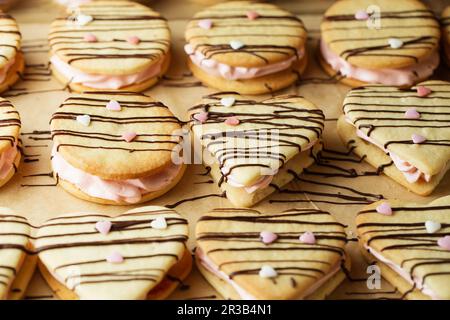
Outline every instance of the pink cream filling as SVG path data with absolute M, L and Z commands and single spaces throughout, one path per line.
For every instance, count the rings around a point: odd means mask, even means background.
M 17 146 L 15 143 L 15 145 L 4 152 L 0 155 L 0 180 L 2 180 L 6 178 L 10 172 L 14 167 L 14 161 L 16 157 L 18 152 Z
M 395 86 L 411 86 L 418 80 L 427 78 L 432 75 L 434 71 L 439 65 L 439 54 L 436 49 L 429 57 L 410 67 L 395 69 L 381 69 L 377 70 L 365 69 L 354 66 L 333 52 L 330 49 L 323 39 L 321 39 L 320 46 L 322 55 L 325 60 L 334 70 L 339 72 L 344 76 L 369 83 L 376 83 Z
M 156 76 L 160 73 L 164 59 L 163 59 L 153 64 L 148 68 L 140 72 L 127 75 L 111 75 L 93 74 L 85 73 L 71 66 L 60 59 L 57 55 L 53 55 L 50 60 L 52 65 L 56 68 L 58 72 L 62 74 L 65 78 L 70 79 L 70 83 L 80 83 L 85 86 L 98 89 L 119 89 L 134 84 L 142 82 Z
M 189 56 L 192 62 L 197 66 L 210 75 L 223 78 L 229 80 L 250 79 L 278 72 L 289 68 L 293 63 L 295 61 L 302 58 L 304 54 L 304 50 L 302 49 L 298 51 L 297 56 L 293 56 L 286 60 L 261 67 L 253 67 L 249 68 L 245 67 L 236 67 L 221 63 L 213 59 L 208 59 L 200 52 L 195 50 L 191 44 L 186 44 L 184 48 L 185 51 Z
M 152 192 L 158 191 L 164 188 L 172 182 L 178 174 L 182 167 L 181 165 L 173 164 L 166 169 L 162 171 L 147 177 L 137 179 L 117 180 L 106 180 L 90 174 L 76 168 L 69 164 L 54 147 L 52 154 L 52 164 L 54 172 L 58 175 L 58 177 L 73 184 L 85 193 L 93 197 L 115 201 L 117 202 L 124 201 L 131 204 L 139 202 L 143 195 Z
M 397 169 L 401 171 L 404 176 L 409 183 L 415 183 L 420 180 L 423 180 L 430 183 L 432 176 L 421 171 L 416 167 L 409 162 L 402 159 L 391 151 L 387 150 L 382 145 L 378 143 L 373 139 L 366 135 L 365 133 L 358 129 L 356 129 L 357 136 L 362 139 L 373 144 L 382 150 L 391 157 L 392 160 Z M 353 125 L 353 123 L 346 117 L 347 122 Z
M 423 278 L 416 276 L 411 277 L 409 273 L 393 262 L 385 258 L 385 257 L 369 246 L 365 245 L 365 248 L 378 260 L 387 265 L 412 285 L 415 284 L 417 289 L 421 290 L 423 294 L 430 296 L 434 300 L 439 300 L 440 298 L 429 288 L 423 282 Z
M 239 295 L 243 300 L 258 300 L 254 296 L 248 293 L 235 282 L 224 272 L 219 269 L 203 252 L 198 246 L 195 252 L 201 263 L 207 270 L 213 274 L 226 282 L 233 287 L 233 288 Z M 303 299 L 307 297 L 313 293 L 318 289 L 340 270 L 340 263 L 338 263 L 331 268 L 330 272 L 325 275 L 317 281 L 297 298 L 299 300 Z

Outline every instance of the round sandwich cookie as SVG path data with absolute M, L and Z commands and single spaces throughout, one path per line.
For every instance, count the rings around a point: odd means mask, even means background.
M 2 35 L 0 38 L 0 92 L 3 92 L 9 89 L 12 85 L 18 81 L 25 68 L 24 54 L 20 50 L 22 37 L 15 19 L 10 15 L 1 11 L 0 12 L 0 34 Z
M 414 193 L 424 196 L 431 194 L 445 176 L 450 167 L 450 106 L 448 102 L 450 98 L 450 83 L 441 81 L 426 81 L 408 89 L 378 85 L 372 85 L 351 90 L 345 99 L 343 108 L 344 114 L 338 119 L 338 132 L 345 145 L 351 146 L 353 151 L 370 164 Z
M 166 299 L 190 273 L 192 265 L 192 255 L 186 247 L 188 236 L 188 221 L 173 210 L 162 207 L 151 206 L 135 209 L 113 217 L 98 213 L 72 213 L 53 218 L 44 223 L 38 230 L 35 244 L 39 259 L 39 269 L 44 278 L 58 297 L 65 300 L 88 299 L 124 300 L 149 299 Z
M 28 223 L 26 218 L 19 215 L 7 208 L 0 208 L 0 299 L 17 300 L 23 298 L 27 287 L 33 275 L 37 262 L 37 257 L 33 255 L 30 232 L 31 232 L 30 224 Z
M 433 12 L 420 1 L 416 0 L 343 0 L 336 2 L 326 11 L 321 24 L 320 61 L 325 71 L 331 75 L 339 74 L 343 76 L 342 82 L 353 87 L 373 83 L 396 86 L 411 86 L 430 77 L 439 64 L 439 50 L 440 30 L 439 23 Z
M 202 103 L 191 108 L 190 112 L 191 126 L 195 139 L 199 141 L 204 149 L 202 160 L 204 164 L 210 168 L 210 173 L 217 184 L 225 193 L 228 200 L 237 207 L 250 207 L 262 200 L 291 181 L 306 168 L 313 164 L 315 156 L 322 147 L 320 141 L 324 125 L 324 113 L 313 104 L 300 96 L 288 95 L 278 96 L 260 101 L 250 100 L 233 93 L 216 93 L 204 97 Z
M 347 241 L 344 225 L 336 221 L 329 213 L 320 210 L 303 208 L 289 210 L 281 212 L 262 213 L 257 210 L 229 208 L 219 208 L 202 216 L 196 226 L 197 247 L 195 253 L 197 266 L 206 279 L 225 299 L 264 300 L 324 299 L 345 279 L 345 274 L 350 268 L 350 260 L 346 257 L 345 246 Z
M 19 113 L 11 103 L 7 100 L 0 98 L 0 187 L 6 184 L 14 175 L 16 173 L 20 163 L 21 157 L 21 153 L 19 145 L 19 139 L 21 124 Z
M 305 46 L 307 35 L 302 21 L 294 15 L 271 4 L 252 1 L 233 1 L 215 5 L 197 13 L 188 24 L 185 34 L 185 51 L 188 55 L 188 65 L 195 76 L 208 86 L 221 90 L 238 92 L 242 94 L 260 94 L 275 91 L 289 86 L 297 80 L 306 67 L 307 57 Z
M 404 299 L 419 300 L 431 299 L 440 300 L 450 300 L 450 195 L 426 204 L 417 204 L 395 200 L 385 200 L 372 204 L 360 211 L 356 218 L 356 223 L 359 242 L 363 254 L 370 263 L 376 263 L 383 277 L 402 293 Z
M 82 4 L 70 11 L 66 17 L 57 19 L 52 23 L 49 38 L 51 61 L 53 73 L 60 81 L 67 85 L 73 90 L 79 92 L 96 89 L 134 91 L 142 91 L 155 84 L 168 68 L 170 61 L 170 31 L 166 20 L 158 13 L 143 5 L 129 1 L 96 1 Z
M 105 204 L 127 205 L 144 202 L 160 196 L 175 186 L 184 174 L 185 168 L 178 150 L 181 142 L 180 122 L 165 105 L 145 95 L 131 92 L 92 92 L 69 97 L 51 117 L 51 132 L 53 140 L 52 163 L 53 171 L 59 185 L 77 197 L 90 201 Z
M 444 50 L 444 56 L 447 64 L 450 66 L 450 6 L 449 6 L 443 11 L 441 19 L 442 31 L 442 39 Z

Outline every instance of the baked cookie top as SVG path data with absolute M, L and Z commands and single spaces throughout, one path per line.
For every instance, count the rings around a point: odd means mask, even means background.
M 157 172 L 172 164 L 172 156 L 175 152 L 175 148 L 180 141 L 180 122 L 165 105 L 143 94 L 128 92 L 93 91 L 84 94 L 71 96 L 65 101 L 53 115 L 50 122 L 54 147 L 72 166 L 90 174 L 106 179 L 119 180 L 141 178 Z
M 386 259 L 392 262 L 417 280 L 421 289 L 420 283 L 430 289 L 441 299 L 450 299 L 450 271 L 449 267 L 450 261 L 450 196 L 435 200 L 428 204 L 417 204 L 398 201 L 387 201 L 392 211 L 392 215 L 384 215 L 377 212 L 377 207 L 385 201 L 374 203 L 360 212 L 356 218 L 357 232 L 363 245 L 369 246 Z
M 52 54 L 56 54 L 58 58 L 75 68 L 87 73 L 113 75 L 120 75 L 136 73 L 144 70 L 161 59 L 168 53 L 170 45 L 170 31 L 166 20 L 160 14 L 141 4 L 129 1 L 95 1 L 82 4 L 64 17 L 56 19 L 51 25 L 49 36 L 49 42 Z
M 343 225 L 337 222 L 329 213 L 314 209 L 293 209 L 281 212 L 265 213 L 250 209 L 222 208 L 213 211 L 201 217 L 196 226 L 196 234 L 197 246 L 218 269 L 223 272 L 242 289 L 258 299 L 296 299 L 304 296 L 305 292 L 318 281 L 340 266 L 342 261 L 345 257 L 344 247 L 346 243 L 346 236 Z M 269 266 L 278 274 L 274 277 L 266 278 L 260 277 L 260 271 L 263 266 Z M 307 242 L 304 233 L 312 233 L 314 241 Z M 262 232 L 275 235 L 275 240 L 271 241 Z
M 213 156 L 221 168 L 225 182 L 230 174 L 238 178 L 240 182 L 246 185 L 253 183 L 263 175 L 274 175 L 281 166 L 300 152 L 304 151 L 316 143 L 321 136 L 324 126 L 324 113 L 312 103 L 299 96 L 288 95 L 276 97 L 261 101 L 248 100 L 235 93 L 215 93 L 205 97 L 200 105 L 191 108 L 192 130 L 201 143 Z
M 206 59 L 212 58 L 217 61 L 234 67 L 258 67 L 286 60 L 299 54 L 304 48 L 307 36 L 303 22 L 296 16 L 272 4 L 249 1 L 231 1 L 212 6 L 196 14 L 188 24 L 185 34 L 186 42 L 204 55 Z M 244 46 L 234 46 L 233 41 Z
M 30 228 L 26 218 L 18 215 L 6 208 L 0 208 L 0 299 L 5 299 L 7 296 L 11 285 L 24 260 L 26 253 L 29 248 L 29 242 Z
M 12 104 L 7 99 L 0 98 L 0 154 L 7 150 L 13 146 L 18 143 L 19 135 L 21 124 L 20 117 L 18 112 Z
M 401 89 L 393 87 L 378 85 L 372 85 L 354 89 L 349 92 L 344 101 L 343 109 L 347 120 L 382 147 L 394 153 L 404 161 L 408 161 L 423 172 L 432 175 L 438 174 L 444 169 L 450 158 L 450 106 L 448 102 L 450 98 L 450 83 L 442 81 L 427 81 L 408 89 Z
M 149 206 L 129 211 L 113 218 L 99 213 L 74 213 L 53 218 L 44 223 L 38 230 L 36 244 L 36 249 L 42 262 L 54 277 L 75 293 L 82 299 L 144 299 L 147 295 L 163 278 L 169 269 L 183 256 L 188 235 L 187 220 L 174 211 L 163 207 Z
M 442 14 L 441 21 L 443 29 L 442 35 L 444 39 L 444 41 L 448 44 L 450 44 L 450 6 L 449 6 L 447 7 L 446 7 Z
M 14 18 L 10 14 L 0 11 L 0 32 L 1 36 L 0 41 L 0 69 L 1 69 L 13 63 L 17 52 L 21 49 L 21 34 L 19 30 L 18 26 Z
M 417 0 L 342 0 L 334 3 L 325 13 L 321 26 L 321 36 L 333 53 L 339 56 L 355 66 L 368 69 L 399 68 L 410 66 L 418 63 L 421 59 L 429 56 L 438 47 L 440 36 L 440 29 L 439 24 L 432 11 L 421 2 Z

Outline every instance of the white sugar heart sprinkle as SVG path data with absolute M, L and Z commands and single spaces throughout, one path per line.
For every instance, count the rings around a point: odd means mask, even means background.
M 225 107 L 229 107 L 233 106 L 236 100 L 235 98 L 231 97 L 222 97 L 220 101 L 221 105 Z
M 405 118 L 410 119 L 418 119 L 420 118 L 420 114 L 417 110 L 416 108 L 411 108 L 407 109 L 404 115 Z
M 437 242 L 440 247 L 446 250 L 449 250 L 450 252 L 450 236 L 447 235 L 447 236 L 440 238 L 439 238 Z
M 425 142 L 426 140 L 427 139 L 423 136 L 418 134 L 413 134 L 411 137 L 412 140 L 414 144 L 420 144 Z
M 397 38 L 390 38 L 388 41 L 389 44 L 391 48 L 396 49 L 401 48 L 403 45 L 404 44 L 403 41 Z
M 259 272 L 259 276 L 263 278 L 272 278 L 277 277 L 278 274 L 275 269 L 270 266 L 266 265 L 263 265 L 260 270 Z
M 96 230 L 100 232 L 101 234 L 105 235 L 109 233 L 111 229 L 112 225 L 113 224 L 109 221 L 98 221 L 95 226 Z
M 360 20 L 367 20 L 369 18 L 369 14 L 364 10 L 358 10 L 355 14 L 355 19 Z
M 392 215 L 393 213 L 391 206 L 386 202 L 384 202 L 382 203 L 376 207 L 376 212 L 377 212 L 383 215 Z
M 124 260 L 123 256 L 119 253 L 117 252 L 112 252 L 108 257 L 107 255 L 106 261 L 110 263 L 117 264 L 122 263 Z
M 238 40 L 231 40 L 229 43 L 230 47 L 235 50 L 237 50 L 243 47 L 244 47 L 244 43 Z
M 270 231 L 261 231 L 260 233 L 260 237 L 261 241 L 265 244 L 269 244 L 273 242 L 278 238 L 277 234 L 274 233 Z
M 115 100 L 111 100 L 107 103 L 106 107 L 108 110 L 113 111 L 121 111 L 121 105 Z
M 155 229 L 166 229 L 167 227 L 167 223 L 165 218 L 163 217 L 157 217 L 157 218 L 151 221 L 150 226 Z
M 425 227 L 428 233 L 434 233 L 441 229 L 441 223 L 440 223 L 436 221 L 429 220 L 425 222 Z
M 76 16 L 76 24 L 80 26 L 83 26 L 88 24 L 93 21 L 93 17 L 89 15 L 81 14 L 80 14 Z
M 211 29 L 213 25 L 213 24 L 212 20 L 208 19 L 203 19 L 198 22 L 198 26 L 203 29 Z
M 89 115 L 79 115 L 76 117 L 76 121 L 85 126 L 89 126 L 91 121 L 91 119 Z
M 299 237 L 299 239 L 302 243 L 309 244 L 315 244 L 316 242 L 315 236 L 312 232 L 306 231 Z

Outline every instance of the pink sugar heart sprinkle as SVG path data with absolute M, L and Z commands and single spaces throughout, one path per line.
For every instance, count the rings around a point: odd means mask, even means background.
M 391 206 L 386 202 L 384 202 L 382 203 L 376 207 L 376 211 L 380 214 L 387 215 L 392 215 L 393 213 Z
M 299 238 L 299 239 L 302 243 L 311 244 L 315 244 L 316 242 L 315 236 L 312 232 L 306 231 L 306 232 L 302 234 Z
M 105 235 L 109 233 L 111 229 L 112 225 L 113 224 L 109 221 L 98 221 L 95 226 L 96 230 L 100 232 L 101 234 Z
M 130 142 L 134 140 L 136 138 L 137 134 L 134 132 L 127 132 L 122 135 L 122 137 L 126 142 Z
M 135 36 L 131 36 L 127 38 L 127 42 L 131 44 L 136 45 L 140 43 L 141 41 L 139 37 Z
M 110 263 L 117 264 L 122 263 L 124 260 L 123 256 L 120 253 L 116 252 L 112 252 L 108 257 L 107 255 L 106 261 Z
M 419 97 L 425 97 L 429 95 L 432 91 L 432 90 L 424 86 L 417 86 L 417 92 Z
M 204 19 L 199 21 L 198 22 L 198 26 L 203 29 L 211 29 L 213 25 L 213 24 L 212 20 L 208 19 Z
M 446 250 L 450 251 L 450 235 L 449 237 L 448 235 L 441 238 L 439 238 L 437 242 L 440 247 Z
M 248 11 L 246 14 L 247 18 L 250 20 L 254 20 L 258 18 L 260 16 L 258 12 L 254 11 Z
M 407 109 L 404 115 L 405 118 L 410 119 L 419 119 L 420 117 L 420 113 L 415 109 L 417 108 L 411 108 Z
M 111 111 L 121 111 L 121 107 L 119 103 L 115 100 L 111 100 L 106 104 L 106 108 Z
M 418 134 L 412 134 L 411 138 L 414 144 L 420 144 L 425 142 L 426 140 L 427 139 L 423 136 Z
M 260 234 L 260 238 L 263 243 L 265 244 L 269 244 L 273 242 L 278 238 L 277 234 L 274 233 L 270 231 L 262 231 Z
M 91 33 L 89 33 L 84 35 L 84 40 L 87 42 L 92 42 L 90 43 L 96 42 L 98 41 L 97 37 L 93 34 Z
M 369 17 L 368 13 L 364 10 L 358 10 L 355 14 L 355 19 L 360 20 L 367 20 Z
M 226 117 L 225 124 L 232 126 L 236 126 L 239 125 L 240 121 L 239 120 L 236 116 L 232 116 L 227 118 Z
M 208 117 L 208 113 L 206 112 L 201 112 L 196 114 L 195 115 L 194 113 L 193 118 L 196 120 L 201 123 L 203 123 L 207 121 Z

